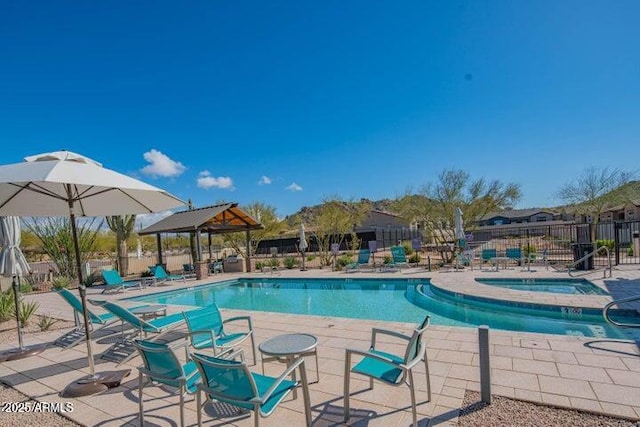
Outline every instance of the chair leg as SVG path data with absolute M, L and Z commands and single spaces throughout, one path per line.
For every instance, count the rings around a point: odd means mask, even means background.
M 252 347 L 253 365 L 251 366 L 255 366 L 257 364 L 256 351 L 255 341 L 253 331 L 251 331 L 251 341 Z M 263 371 L 264 373 L 264 370 Z
M 180 395 L 180 417 L 181 427 L 185 426 L 184 405 L 185 385 L 181 384 L 179 389 Z
M 198 427 L 202 427 L 202 407 L 201 396 L 201 392 L 198 388 L 198 390 L 196 394 L 197 414 L 197 423 Z
M 255 407 L 254 410 L 254 425 L 255 427 L 259 427 L 260 425 L 260 414 L 259 407 Z
M 308 379 L 306 369 L 304 361 L 299 367 L 301 380 L 302 384 L 302 388 L 305 411 L 306 425 L 307 427 L 311 427 L 312 423 L 311 412 L 310 396 L 309 394 Z
M 345 360 L 344 385 L 344 421 L 345 423 L 349 420 L 350 416 L 350 404 L 349 400 L 350 396 L 350 377 L 351 353 L 347 352 Z
M 424 356 L 425 366 L 426 376 L 426 380 L 428 395 L 428 400 L 430 403 L 431 399 L 431 395 L 430 376 L 428 361 L 427 352 L 426 350 Z
M 408 375 L 409 384 L 410 392 L 412 407 L 413 423 L 413 427 L 418 427 L 417 418 L 416 398 L 415 393 L 415 384 L 414 382 L 412 370 L 409 370 Z
M 143 398 L 143 397 L 144 376 L 142 372 L 139 372 L 139 391 L 138 395 L 139 399 L 139 415 L 140 423 L 141 427 L 145 426 L 144 425 L 144 419 Z

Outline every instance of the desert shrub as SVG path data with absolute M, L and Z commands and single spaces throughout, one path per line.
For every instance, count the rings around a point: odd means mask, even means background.
M 338 258 L 337 257 L 336 263 L 337 269 L 340 270 L 346 266 L 347 265 L 351 264 L 353 259 L 351 256 L 347 255 L 343 255 Z
M 41 316 L 38 322 L 38 326 L 39 326 L 41 331 L 46 331 L 50 329 L 52 325 L 56 323 L 58 320 L 51 317 L 47 315 Z
M 97 283 L 103 281 L 102 275 L 100 271 L 93 271 L 90 275 L 85 278 L 84 279 L 84 285 L 88 287 L 92 286 Z
M 407 256 L 408 256 L 412 255 L 414 251 L 412 246 L 410 242 L 404 242 L 403 241 L 402 246 L 404 249 Z
M 600 239 L 596 241 L 596 248 L 605 247 L 606 247 L 610 250 L 613 250 L 614 248 L 615 243 L 614 240 L 610 239 Z
M 288 269 L 293 269 L 298 263 L 297 259 L 295 257 L 291 256 L 288 256 L 284 258 L 283 263 L 284 267 Z
M 0 321 L 6 321 L 10 319 L 14 315 L 15 311 L 14 297 L 13 293 L 11 290 L 4 292 L 0 292 Z
M 630 256 L 634 256 L 634 251 L 632 246 L 630 246 L 627 250 L 627 255 Z
M 314 260 L 316 258 L 315 255 L 309 255 L 306 257 L 306 261 L 310 261 L 309 262 Z
M 392 257 L 389 255 L 385 255 L 383 259 L 383 262 L 385 265 L 393 263 L 392 262 Z
M 141 272 L 141 277 L 153 277 L 154 275 L 154 273 L 152 271 L 148 270 Z
M 274 257 L 273 259 L 272 257 L 268 264 L 270 267 L 274 268 L 278 268 L 280 265 L 280 261 L 279 259 Z
M 531 254 L 533 254 L 537 253 L 537 250 L 535 246 L 533 245 L 527 244 L 529 245 L 524 246 L 523 253 L 524 251 L 524 256 L 527 257 Z
M 420 254 L 416 252 L 409 257 L 408 262 L 414 264 L 418 264 L 420 261 Z
M 36 302 L 28 302 L 20 301 L 20 321 L 23 325 L 27 326 L 32 316 L 37 310 L 39 308 L 39 304 Z
M 21 282 L 20 285 L 20 293 L 24 294 L 33 292 L 33 287 L 30 283 L 26 282 Z
M 54 278 L 52 282 L 52 285 L 54 289 L 68 289 L 71 282 L 71 278 L 67 276 L 62 275 Z
M 255 264 L 255 269 L 258 270 L 262 270 L 264 266 L 264 265 L 261 261 L 257 261 Z

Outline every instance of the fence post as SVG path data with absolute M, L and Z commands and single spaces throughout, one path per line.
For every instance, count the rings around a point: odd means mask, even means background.
M 487 404 L 491 404 L 491 376 L 489 344 L 489 326 L 483 325 L 478 327 L 479 349 L 480 381 L 481 395 L 481 400 Z

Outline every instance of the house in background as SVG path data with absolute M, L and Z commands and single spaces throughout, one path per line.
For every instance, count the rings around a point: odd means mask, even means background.
M 508 225 L 530 223 L 535 223 L 557 221 L 566 221 L 574 219 L 553 210 L 541 208 L 533 208 L 531 209 L 505 210 L 505 211 L 496 212 L 485 215 L 477 220 L 478 227 Z
M 640 220 L 640 199 L 635 199 L 637 200 L 632 200 L 628 203 L 623 205 L 619 205 L 612 208 L 603 212 L 600 216 L 600 222 L 629 221 L 633 221 Z

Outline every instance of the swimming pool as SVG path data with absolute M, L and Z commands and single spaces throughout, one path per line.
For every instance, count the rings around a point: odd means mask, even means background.
M 525 278 L 521 279 L 513 278 L 492 278 L 488 279 L 476 279 L 477 282 L 493 286 L 497 286 L 515 290 L 567 294 L 590 295 L 609 295 L 607 292 L 591 282 L 585 279 L 541 279 Z
M 341 317 L 418 323 L 427 314 L 431 315 L 433 324 L 440 325 L 471 327 L 486 325 L 496 329 L 608 338 L 631 339 L 626 333 L 606 323 L 602 317 L 595 312 L 565 313 L 559 311 L 528 309 L 516 306 L 510 307 L 485 301 L 466 300 L 433 287 L 428 279 L 298 279 L 280 278 L 260 279 L 250 278 L 194 287 L 129 298 L 129 301 L 202 307 L 215 303 L 221 308 Z

